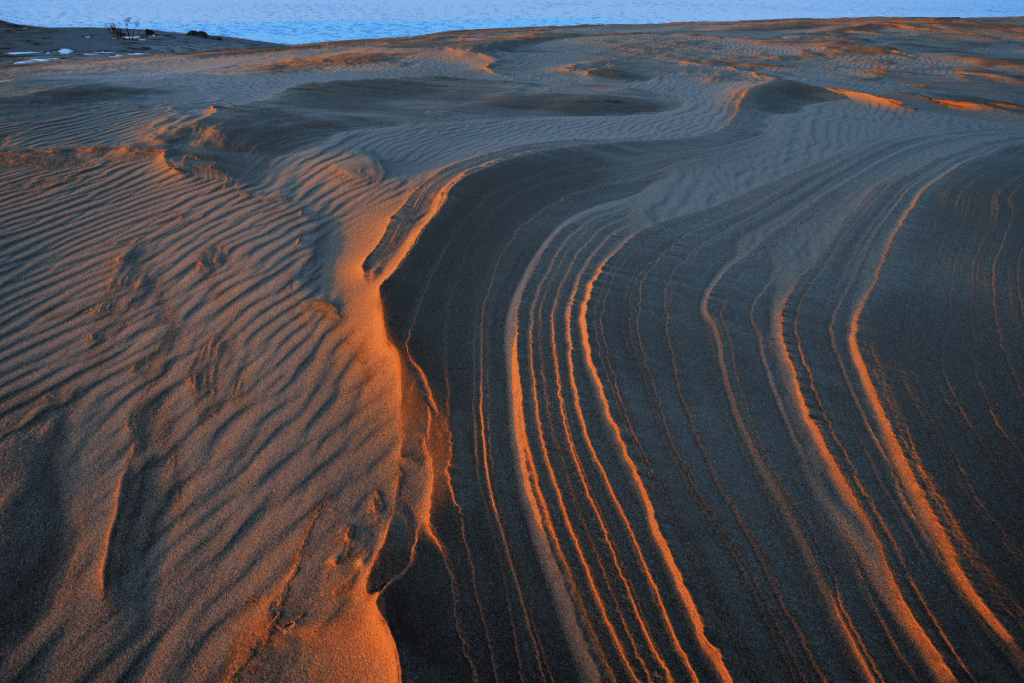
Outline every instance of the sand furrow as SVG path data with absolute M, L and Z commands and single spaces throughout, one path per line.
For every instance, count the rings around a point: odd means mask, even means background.
M 1024 676 L 1024 548 L 1018 491 L 1024 483 L 1024 298 L 1019 76 L 1020 21 L 840 19 L 483 31 L 363 43 L 243 48 L 240 42 L 162 37 L 137 61 L 74 57 L 41 65 L 0 66 L 0 603 L 0 680 L 249 681 L 753 681 L 1016 680 Z M 32 32 L 0 23 L 4 36 Z

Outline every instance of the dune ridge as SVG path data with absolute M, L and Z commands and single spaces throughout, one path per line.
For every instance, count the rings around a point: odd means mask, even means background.
M 886 681 L 1024 680 L 1024 530 L 1018 492 L 1024 482 L 1024 332 L 1020 43 L 1024 22 L 1007 20 L 850 19 L 480 31 L 378 41 L 152 54 L 131 58 L 0 65 L 0 594 L 0 681 Z M 47 38 L 11 28 L 4 40 Z

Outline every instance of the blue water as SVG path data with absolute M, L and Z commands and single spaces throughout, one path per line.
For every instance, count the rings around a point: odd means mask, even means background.
M 692 21 L 721 21 L 807 17 L 820 18 L 863 16 L 946 17 L 1024 16 L 1024 0 L 817 0 L 708 2 L 703 0 L 589 0 L 529 0 L 517 3 L 463 0 L 383 0 L 356 2 L 352 0 L 175 0 L 21 0 L 0 10 L 0 20 L 40 26 L 101 26 L 128 16 L 140 19 L 140 27 L 173 31 L 204 30 L 209 33 L 288 44 L 415 35 L 467 29 L 590 24 L 635 24 Z

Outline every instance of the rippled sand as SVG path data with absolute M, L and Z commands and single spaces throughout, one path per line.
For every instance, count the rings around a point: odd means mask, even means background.
M 1008 681 L 1024 679 L 1024 60 L 1024 22 L 905 19 L 503 30 L 382 41 L 138 56 L 0 65 L 0 681 Z

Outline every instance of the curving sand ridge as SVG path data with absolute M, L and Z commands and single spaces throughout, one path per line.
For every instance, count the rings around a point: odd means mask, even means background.
M 55 61 L 0 65 L 0 432 L 0 681 L 777 681 L 1006 681 L 1024 679 L 1024 529 L 1018 492 L 1024 484 L 1024 260 L 1021 20 L 862 20 L 505 30 L 307 46 L 173 53 L 169 37 L 144 56 L 95 60 L 77 52 Z M 31 51 L 29 33 L 0 23 L 9 52 Z

